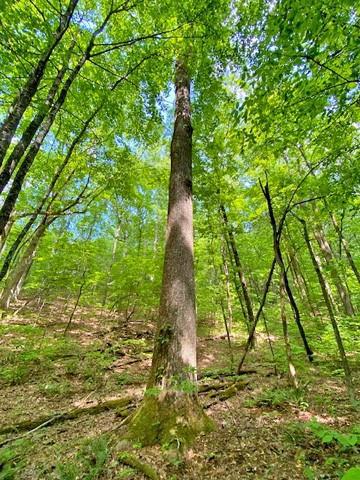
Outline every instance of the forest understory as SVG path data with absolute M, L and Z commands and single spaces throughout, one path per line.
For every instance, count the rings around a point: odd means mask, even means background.
M 349 402 L 336 360 L 318 356 L 310 367 L 303 353 L 293 356 L 301 383 L 297 391 L 289 386 L 284 359 L 276 354 L 282 352 L 282 338 L 271 337 L 275 353 L 276 371 L 265 334 L 259 332 L 257 349 L 248 354 L 242 375 L 236 376 L 231 365 L 227 339 L 219 326 L 199 325 L 198 352 L 199 398 L 215 426 L 211 433 L 200 435 L 192 446 L 183 451 L 180 444 L 146 447 L 122 439 L 122 425 L 143 397 L 151 361 L 154 325 L 147 320 L 131 318 L 128 322 L 120 315 L 104 309 L 80 307 L 64 336 L 71 308 L 61 301 L 42 305 L 22 300 L 14 305 L 1 319 L 0 361 L 1 365 L 0 414 L 0 479 L 48 479 L 68 480 L 83 479 L 252 479 L 337 479 L 359 462 L 360 447 L 359 404 Z M 232 335 L 232 353 L 236 364 L 243 350 L 245 337 L 237 334 Z M 359 391 L 358 359 L 349 353 L 349 360 L 353 369 L 355 390 Z

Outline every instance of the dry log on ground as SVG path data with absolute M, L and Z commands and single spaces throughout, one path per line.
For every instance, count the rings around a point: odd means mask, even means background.
M 89 407 L 75 408 L 66 412 L 53 413 L 50 415 L 45 415 L 36 419 L 32 419 L 26 420 L 17 424 L 0 427 L 0 436 L 9 433 L 14 433 L 26 431 L 33 431 L 39 427 L 46 427 L 62 421 L 74 419 L 84 414 L 91 415 L 97 414 L 107 410 L 117 410 L 128 409 L 136 400 L 132 397 L 125 397 L 125 398 L 109 400 L 105 401 Z

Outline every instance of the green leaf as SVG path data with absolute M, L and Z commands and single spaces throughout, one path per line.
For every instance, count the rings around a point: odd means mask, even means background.
M 326 433 L 322 438 L 322 442 L 324 443 L 328 443 L 332 442 L 333 438 L 334 440 L 334 435 L 331 433 Z
M 341 479 L 342 480 L 360 480 L 360 467 L 352 467 L 354 468 L 350 468 Z

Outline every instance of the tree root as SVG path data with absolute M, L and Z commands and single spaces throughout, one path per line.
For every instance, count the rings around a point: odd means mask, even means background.
M 160 480 L 159 476 L 153 467 L 147 463 L 141 461 L 133 455 L 127 452 L 124 452 L 119 455 L 119 462 L 123 464 L 133 468 L 144 475 L 151 480 Z
M 136 406 L 136 399 L 132 396 L 123 398 L 105 401 L 97 404 L 90 407 L 76 408 L 66 412 L 54 413 L 50 415 L 45 415 L 36 419 L 26 420 L 17 424 L 5 426 L 0 429 L 0 436 L 10 433 L 26 432 L 20 435 L 6 439 L 0 443 L 0 447 L 6 444 L 31 434 L 43 428 L 48 427 L 60 422 L 74 419 L 84 414 L 93 415 L 109 410 L 116 410 L 116 414 L 121 418 L 126 419 Z M 205 400 L 204 407 L 206 409 L 218 402 L 223 401 L 235 395 L 240 390 L 244 389 L 251 382 L 247 381 L 239 381 L 234 383 L 224 382 L 216 384 L 211 383 L 199 385 L 198 391 L 200 395 L 208 394 Z

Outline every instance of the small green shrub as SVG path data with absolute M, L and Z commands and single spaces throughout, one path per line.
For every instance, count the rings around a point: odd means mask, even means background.
M 72 386 L 70 382 L 64 381 L 63 382 L 57 381 L 51 381 L 51 380 L 48 382 L 39 384 L 38 388 L 40 393 L 48 397 L 62 397 L 67 395 L 71 393 L 72 389 Z
M 304 398 L 304 393 L 300 390 L 296 390 L 289 388 L 275 388 L 267 391 L 262 392 L 255 398 L 246 401 L 245 404 L 247 407 L 251 407 L 255 406 L 260 407 L 264 407 L 268 406 L 277 408 L 282 407 L 293 404 L 305 408 L 309 407 Z
M 349 449 L 358 445 L 360 445 L 360 431 L 359 427 L 354 427 L 350 432 L 346 433 L 339 432 L 335 430 L 321 424 L 315 421 L 311 421 L 308 425 L 315 436 L 320 439 L 322 443 L 327 444 L 333 443 L 337 444 L 341 446 L 343 450 Z
M 25 463 L 23 456 L 29 445 L 29 442 L 26 440 L 18 440 L 10 446 L 0 449 L 0 480 L 16 480 L 23 467 Z
M 0 370 L 0 381 L 5 384 L 12 385 L 17 385 L 25 383 L 30 376 L 32 372 L 31 365 L 18 364 L 20 365 L 11 365 Z
M 359 480 L 360 478 L 360 467 L 352 467 L 342 476 L 341 480 Z
M 66 463 L 61 463 L 57 464 L 55 472 L 58 480 L 96 480 L 100 478 L 105 469 L 106 464 L 110 456 L 110 450 L 108 444 L 108 440 L 104 437 L 100 437 L 98 438 L 85 440 L 81 448 L 73 460 Z
M 122 386 L 125 385 L 136 385 L 144 383 L 146 379 L 144 375 L 136 374 L 132 374 L 125 372 L 117 374 L 115 374 L 116 382 L 116 383 Z

